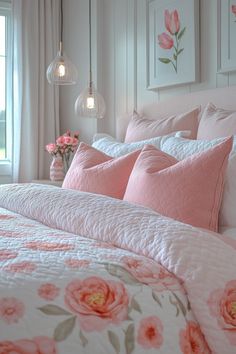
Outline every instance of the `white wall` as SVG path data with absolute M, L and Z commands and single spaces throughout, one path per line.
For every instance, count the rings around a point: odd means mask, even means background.
M 236 84 L 236 73 L 223 74 L 217 74 L 217 0 L 200 0 L 200 82 L 176 87 L 151 91 L 146 89 L 146 8 L 146 0 L 92 0 L 97 16 L 97 22 L 94 27 L 96 55 L 94 66 L 98 65 L 98 82 L 100 91 L 104 96 L 107 106 L 106 118 L 98 122 L 75 118 L 73 110 L 74 101 L 78 92 L 86 85 L 88 64 L 88 36 L 86 12 L 89 0 L 67 0 L 65 12 L 65 49 L 77 66 L 79 71 L 79 82 L 76 87 L 62 88 L 61 93 L 61 124 L 62 130 L 71 129 L 81 129 L 82 136 L 89 141 L 95 131 L 104 131 L 115 135 L 115 121 L 116 117 L 135 108 L 139 109 L 143 104 L 154 101 L 162 100 L 170 96 L 205 89 L 232 85 Z

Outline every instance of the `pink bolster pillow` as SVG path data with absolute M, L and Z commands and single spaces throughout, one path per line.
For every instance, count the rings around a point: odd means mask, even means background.
M 198 126 L 199 122 L 199 116 L 200 108 L 198 107 L 189 112 L 177 115 L 166 117 L 160 117 L 155 120 L 151 120 L 141 116 L 137 113 L 134 114 L 129 123 L 126 133 L 125 139 L 125 143 L 129 143 L 152 138 L 169 134 L 176 131 L 182 131 L 186 130 L 191 132 L 189 139 L 195 139 L 197 135 Z
M 231 137 L 223 141 L 223 142 L 208 150 L 191 156 L 179 162 L 173 157 L 161 151 L 150 145 L 145 146 L 137 159 L 130 177 L 124 197 L 124 200 L 151 208 L 161 214 L 188 224 L 218 232 L 218 217 L 222 196 L 224 182 L 224 178 L 229 154 L 232 148 L 232 144 L 233 138 Z
M 134 164 L 140 152 L 140 149 L 127 155 L 117 158 L 113 158 L 107 155 L 84 143 L 81 143 L 74 157 L 70 167 L 65 177 L 62 187 L 69 189 L 74 189 L 82 191 L 106 195 L 115 198 L 122 199 L 124 195 L 128 180 Z

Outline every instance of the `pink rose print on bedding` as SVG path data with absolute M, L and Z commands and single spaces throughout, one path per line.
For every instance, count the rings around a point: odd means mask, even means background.
M 16 323 L 20 320 L 19 319 L 23 317 L 25 311 L 25 307 L 23 303 L 17 299 L 13 297 L 12 298 L 8 298 L 4 297 L 5 298 L 0 298 L 0 320 L 2 320 L 6 323 L 10 325 Z
M 211 352 L 205 339 L 202 333 L 199 325 L 194 322 L 190 321 L 187 325 L 186 329 L 180 331 L 180 347 L 182 351 L 183 354 L 211 354 Z
M 113 249 L 117 248 L 113 245 L 109 243 L 98 241 L 99 242 L 95 242 L 91 243 L 91 246 L 103 248 L 108 249 Z
M 4 214 L 0 214 L 0 220 L 8 220 L 16 218 L 13 216 L 8 215 Z
M 1 249 L 0 252 L 0 261 L 3 261 L 16 258 L 18 254 L 17 252 L 10 251 L 5 249 Z
M 159 318 L 155 316 L 151 316 L 141 320 L 140 323 L 138 331 L 137 341 L 143 348 L 147 349 L 156 348 L 160 348 L 163 343 L 163 326 Z
M 67 285 L 65 295 L 65 303 L 72 312 L 78 316 L 81 329 L 88 331 L 100 331 L 107 327 L 110 324 L 118 324 L 127 319 L 129 298 L 127 291 L 122 283 L 109 280 L 105 280 L 99 277 L 92 276 L 83 280 L 77 279 Z
M 58 353 L 55 342 L 54 340 L 47 337 L 36 337 L 32 340 L 25 339 L 14 341 L 4 341 L 0 342 L 0 354 L 56 354 Z
M 3 268 L 4 270 L 5 271 L 13 273 L 31 273 L 38 267 L 33 262 L 23 261 L 22 262 L 14 263 L 7 266 Z
M 224 332 L 228 339 L 231 344 L 236 346 L 236 280 L 232 280 L 227 283 L 224 289 L 218 289 L 212 292 L 208 300 L 208 304 L 210 311 L 211 315 L 216 318 L 219 326 Z
M 65 259 L 65 264 L 70 268 L 74 269 L 79 268 L 84 268 L 89 266 L 90 262 L 91 261 L 80 259 L 82 260 L 76 259 L 67 259 L 66 261 Z
M 0 238 L 1 236 L 3 237 L 16 238 L 25 236 L 25 233 L 10 231 L 0 230 Z
M 147 260 L 143 260 L 131 257 L 126 256 L 122 258 L 124 268 L 128 271 L 139 281 L 152 287 L 156 291 L 163 291 L 167 288 L 173 291 L 178 290 L 182 290 L 179 280 L 173 275 L 166 270 L 160 265 L 154 262 Z
M 60 289 L 53 284 L 49 283 L 45 283 L 40 286 L 38 290 L 38 294 L 41 298 L 45 300 L 52 301 L 59 295 Z
M 43 242 L 38 242 L 34 241 L 36 242 L 30 242 L 25 244 L 25 247 L 31 249 L 31 250 L 50 251 L 66 251 L 74 249 L 74 245 L 66 244 L 55 243 Z

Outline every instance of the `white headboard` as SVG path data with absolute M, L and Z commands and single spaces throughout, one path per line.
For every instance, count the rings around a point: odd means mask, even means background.
M 187 111 L 195 107 L 201 105 L 203 109 L 210 101 L 218 107 L 231 110 L 236 110 L 236 86 L 232 86 L 230 87 L 220 88 L 209 90 L 195 92 L 184 95 L 179 96 L 175 96 L 164 101 L 159 102 L 155 102 L 151 104 L 146 105 L 138 112 L 149 118 L 154 120 L 158 118 L 162 118 L 169 115 L 182 113 Z M 117 138 L 123 140 L 125 135 L 129 120 L 130 119 L 128 115 L 125 115 L 119 118 L 118 117 L 116 124 Z

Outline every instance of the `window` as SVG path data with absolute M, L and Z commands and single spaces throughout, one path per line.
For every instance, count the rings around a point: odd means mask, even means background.
M 0 176 L 11 176 L 12 166 L 12 95 L 12 37 L 11 6 L 10 2 L 0 0 Z

